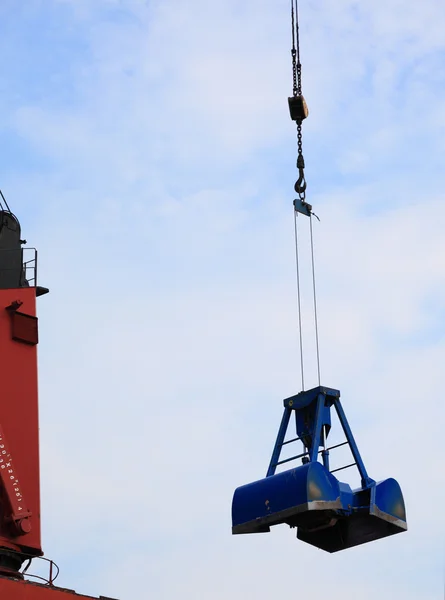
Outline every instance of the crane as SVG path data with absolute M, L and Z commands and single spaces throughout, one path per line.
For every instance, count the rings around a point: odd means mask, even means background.
M 53 561 L 47 560 L 49 571 L 48 578 L 44 584 L 25 579 L 25 575 L 32 577 L 29 570 L 32 560 L 43 557 L 41 542 L 40 509 L 39 448 L 37 365 L 38 323 L 35 299 L 48 293 L 48 289 L 37 284 L 37 249 L 24 247 L 26 240 L 21 239 L 21 227 L 18 219 L 11 211 L 4 196 L 0 191 L 0 353 L 2 364 L 2 384 L 0 398 L 0 598 L 10 600 L 68 600 L 73 598 L 87 600 L 92 598 L 53 585 L 59 570 Z M 112 600 L 102 596 L 100 600 Z
M 294 188 L 299 197 L 293 200 L 295 233 L 299 335 L 300 341 L 301 383 L 302 388 L 299 393 L 284 400 L 284 412 L 265 478 L 239 487 L 235 490 L 232 505 L 232 534 L 269 532 L 271 527 L 283 523 L 297 529 L 297 539 L 332 553 L 406 531 L 407 525 L 405 505 L 400 485 L 392 478 L 377 482 L 369 476 L 341 403 L 339 390 L 321 385 L 312 223 L 313 209 L 306 199 L 305 163 L 302 148 L 302 123 L 309 113 L 302 91 L 298 12 L 298 0 L 291 0 L 293 94 L 288 100 L 290 115 L 297 127 L 298 156 L 297 161 L 298 177 Z M 304 376 L 297 219 L 299 215 L 309 218 L 310 233 L 318 387 L 305 390 Z M 342 446 L 349 446 L 354 462 L 335 469 L 330 469 L 330 452 Z M 346 483 L 339 481 L 333 473 L 356 466 L 360 476 L 361 486 L 354 490 Z M 327 442 L 332 427 L 331 414 L 334 409 L 346 441 L 329 446 Z M 283 447 L 292 443 L 300 443 L 300 451 L 290 458 L 280 459 Z M 302 461 L 299 466 L 277 473 L 277 467 L 298 460 Z M 296 435 L 290 439 L 286 438 L 292 415 L 295 420 Z

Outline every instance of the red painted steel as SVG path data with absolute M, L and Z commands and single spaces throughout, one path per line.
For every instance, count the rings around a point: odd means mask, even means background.
M 24 580 L 29 564 L 20 572 L 21 566 L 25 561 L 42 555 L 40 524 L 40 491 L 37 358 L 38 322 L 36 315 L 36 292 L 45 293 L 45 288 L 21 287 L 5 289 L 0 287 L 0 369 L 1 373 L 0 396 L 0 600 L 95 600 L 90 596 L 80 595 L 71 590 Z M 10 266 L 4 266 L 3 271 L 7 274 Z M 50 572 L 50 584 L 52 581 L 52 562 Z M 99 600 L 111 600 L 101 596 Z
M 27 509 L 26 502 L 22 492 L 21 486 L 12 456 L 10 452 L 4 432 L 0 421 L 0 479 L 4 492 L 5 504 L 8 503 L 10 510 L 9 515 L 6 511 L 6 506 L 2 506 L 4 515 L 13 528 L 15 533 L 20 534 L 30 533 L 32 527 L 30 519 L 32 513 Z
M 71 590 L 45 585 L 38 584 L 26 581 L 15 581 L 11 579 L 0 577 L 0 598 L 3 600 L 88 600 L 101 600 L 99 599 L 94 599 L 90 596 L 80 595 Z M 102 597 L 103 600 L 113 600 Z
M 39 446 L 37 372 L 37 346 L 18 339 L 13 339 L 13 315 L 10 307 L 20 305 L 20 313 L 36 318 L 36 289 L 32 287 L 10 289 L 0 289 L 0 367 L 2 375 L 0 392 L 0 546 L 34 555 L 42 555 L 40 528 Z M 0 593 L 0 598 L 10 598 Z

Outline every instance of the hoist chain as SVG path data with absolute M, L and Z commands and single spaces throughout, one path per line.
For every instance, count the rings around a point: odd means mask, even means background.
M 297 67 L 297 51 L 295 37 L 295 13 L 294 9 L 293 0 L 292 1 L 292 10 L 291 14 L 292 24 L 292 47 L 291 51 L 292 59 L 293 81 L 293 96 L 301 95 L 301 64 L 299 70 Z M 297 29 L 297 37 L 300 35 Z M 298 57 L 298 64 L 299 62 L 299 55 Z M 297 41 L 297 47 L 299 44 Z
M 293 79 L 293 95 L 295 98 L 298 94 L 297 72 L 296 57 L 296 51 L 293 47 L 291 51 L 292 55 Z M 300 75 L 301 73 L 301 68 L 300 70 Z
M 299 34 L 298 11 L 297 0 L 295 0 L 295 8 L 294 5 L 294 0 L 291 0 L 292 4 L 291 16 L 292 24 L 292 47 L 291 51 L 292 59 L 293 85 L 293 97 L 289 99 L 289 106 L 292 120 L 295 120 L 297 125 L 297 139 L 298 149 L 297 168 L 299 173 L 299 177 L 294 187 L 299 196 L 299 199 L 303 202 L 305 201 L 307 184 L 305 179 L 304 170 L 305 166 L 302 148 L 302 122 L 308 115 L 306 103 L 302 94 L 301 72 L 301 68 L 299 48 Z
M 293 81 L 293 96 L 301 95 L 301 67 L 299 51 L 299 35 L 298 12 L 297 13 L 297 20 L 295 23 L 295 13 L 297 10 L 297 6 L 295 10 L 293 0 L 292 1 L 292 47 L 291 51 L 292 59 Z
M 307 185 L 304 172 L 305 164 L 303 155 L 302 150 L 302 125 L 301 121 L 297 121 L 297 126 L 298 155 L 296 166 L 299 172 L 299 177 L 294 187 L 295 191 L 298 193 L 300 201 L 305 201 L 306 195 L 306 189 Z
M 299 60 L 299 58 L 296 66 L 297 76 L 297 94 L 300 95 L 302 94 L 301 81 L 301 64 Z

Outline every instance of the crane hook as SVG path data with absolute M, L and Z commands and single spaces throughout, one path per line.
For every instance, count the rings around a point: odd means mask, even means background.
M 299 177 L 294 187 L 296 193 L 298 193 L 301 200 L 305 200 L 305 193 L 307 185 L 305 178 L 304 171 L 305 164 L 303 155 L 300 153 L 298 157 L 296 165 L 298 169 L 299 173 Z
M 307 185 L 303 169 L 299 169 L 299 177 L 294 187 L 295 190 L 299 195 L 301 199 L 302 194 L 304 197 Z

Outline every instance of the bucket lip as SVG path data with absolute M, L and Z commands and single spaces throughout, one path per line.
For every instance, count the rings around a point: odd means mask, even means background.
M 268 531 L 270 525 L 278 524 L 277 521 L 283 522 L 292 517 L 303 512 L 313 511 L 332 510 L 337 511 L 343 508 L 340 497 L 333 501 L 324 501 L 318 500 L 305 503 L 279 511 L 263 517 L 258 517 L 249 521 L 232 526 L 232 533 L 234 534 L 259 532 L 264 531 Z
M 381 510 L 374 504 L 370 506 L 369 513 L 374 516 L 381 519 L 386 521 L 406 531 L 408 529 L 407 525 L 407 521 L 394 516 Z

